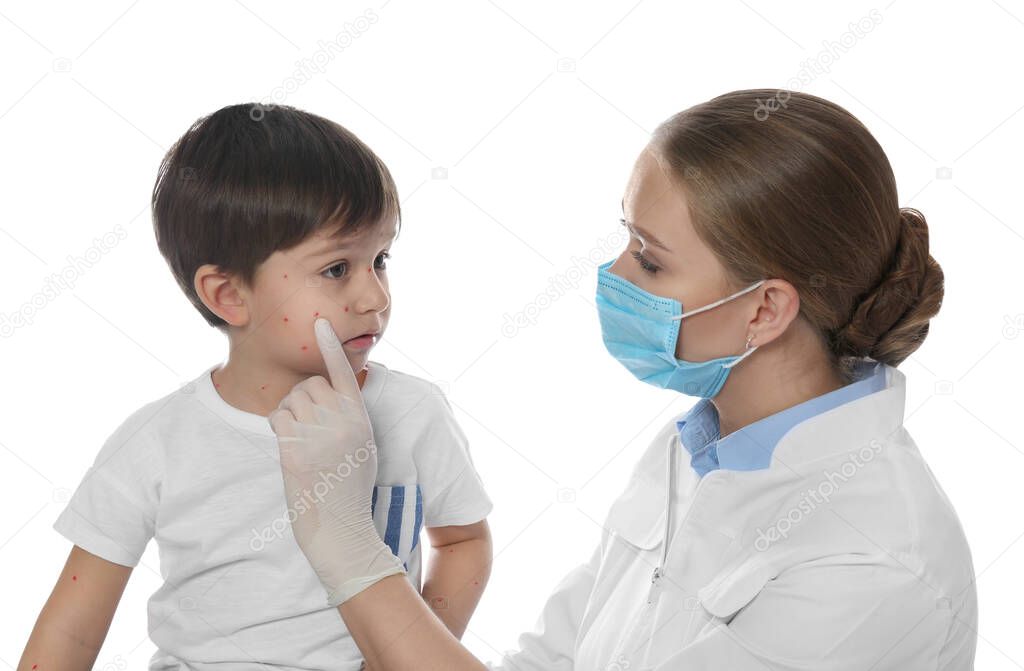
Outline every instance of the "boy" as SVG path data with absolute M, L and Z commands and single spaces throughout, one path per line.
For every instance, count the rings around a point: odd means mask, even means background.
M 287 106 L 268 108 L 235 104 L 198 120 L 167 154 L 160 167 L 152 202 L 157 243 L 179 285 L 208 323 L 228 335 L 228 363 L 211 366 L 184 387 L 135 411 L 109 438 L 53 528 L 76 544 L 34 630 L 18 669 L 89 669 L 96 657 L 129 575 L 152 537 L 158 542 L 163 586 L 148 600 L 149 635 L 158 647 L 149 669 L 358 669 L 363 659 L 291 534 L 288 517 L 302 514 L 302 500 L 285 501 L 276 438 L 266 417 L 297 382 L 326 371 L 313 337 L 312 322 L 320 315 L 331 321 L 360 384 L 378 448 L 379 465 L 373 515 L 380 535 L 406 565 L 410 581 L 421 589 L 420 527 L 425 527 L 433 549 L 421 593 L 453 633 L 460 638 L 487 581 L 492 552 L 486 518 L 492 506 L 472 463 L 463 434 L 438 386 L 367 359 L 386 327 L 391 309 L 386 264 L 401 219 L 398 198 L 390 172 L 373 152 L 339 124 Z M 309 495 L 322 497 L 330 479 L 312 486 Z

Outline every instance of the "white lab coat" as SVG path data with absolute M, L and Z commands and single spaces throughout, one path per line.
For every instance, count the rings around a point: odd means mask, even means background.
M 769 468 L 756 471 L 712 471 L 698 479 L 679 440 L 674 418 L 659 434 L 636 467 L 627 488 L 609 511 L 602 539 L 589 561 L 567 575 L 550 596 L 533 632 L 520 636 L 518 651 L 507 653 L 493 670 L 665 671 L 909 670 L 972 670 L 976 642 L 977 610 L 972 561 L 966 539 L 953 508 L 904 427 L 905 375 L 886 365 L 886 388 L 805 420 L 780 438 Z M 666 505 L 666 491 L 674 491 L 671 507 Z M 675 474 L 671 490 L 665 474 Z

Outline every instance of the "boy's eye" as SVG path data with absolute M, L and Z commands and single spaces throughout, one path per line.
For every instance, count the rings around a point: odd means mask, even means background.
M 347 270 L 347 262 L 340 262 L 331 266 L 320 274 L 327 276 L 330 279 L 340 279 L 340 277 L 344 275 Z M 338 275 L 336 276 L 331 272 L 337 269 Z
M 330 279 L 340 279 L 346 275 L 348 271 L 348 263 L 345 261 L 341 261 L 324 270 L 321 275 L 325 276 Z M 390 256 L 389 252 L 383 251 L 374 259 L 374 267 L 378 270 L 383 270 L 387 268 L 386 261 Z
M 635 250 L 630 252 L 631 254 L 645 272 L 652 275 L 656 273 L 659 269 L 659 267 L 653 264 L 643 256 L 642 252 Z

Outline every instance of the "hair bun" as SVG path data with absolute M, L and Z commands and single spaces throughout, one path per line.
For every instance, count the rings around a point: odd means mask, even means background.
M 868 357 L 895 367 L 920 346 L 928 332 L 930 319 L 939 311 L 944 293 L 944 276 L 940 266 L 929 253 L 929 237 L 927 224 L 923 214 L 915 208 L 900 208 L 900 236 L 893 253 L 890 264 L 874 287 L 862 295 L 848 324 L 834 334 L 834 351 L 841 357 Z

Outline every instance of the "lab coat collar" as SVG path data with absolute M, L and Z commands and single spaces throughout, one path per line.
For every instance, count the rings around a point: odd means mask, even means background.
M 864 358 L 855 364 L 854 381 L 835 390 L 800 403 L 761 419 L 720 438 L 718 411 L 710 399 L 701 398 L 684 417 L 676 422 L 682 445 L 690 455 L 690 466 L 702 477 L 708 472 L 720 468 L 731 470 L 756 470 L 770 466 L 772 454 L 780 438 L 792 427 L 814 416 L 862 396 L 885 388 L 886 382 L 883 364 Z
M 845 454 L 876 441 L 889 439 L 902 426 L 905 410 L 906 376 L 895 367 L 880 363 L 879 380 L 884 382 L 878 390 L 817 415 L 795 425 L 781 437 L 773 454 L 771 467 L 803 469 L 806 464 L 828 456 Z

